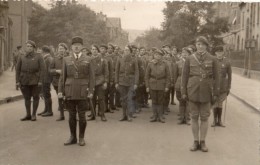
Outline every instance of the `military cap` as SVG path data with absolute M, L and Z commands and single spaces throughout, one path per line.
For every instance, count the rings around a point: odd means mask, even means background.
M 131 44 L 132 49 L 137 49 L 137 46 L 133 44 L 132 46 Z
M 190 49 L 188 48 L 190 47 L 185 47 L 181 49 L 184 50 L 188 52 L 190 55 L 192 53 Z
M 102 48 L 102 47 L 106 49 L 108 49 L 107 45 L 103 44 L 102 44 L 98 47 Z
M 81 37 L 77 36 L 75 37 L 73 37 L 72 40 L 71 44 L 73 45 L 75 43 L 79 43 L 83 45 L 83 39 Z
M 34 41 L 30 40 L 29 39 L 26 43 L 26 44 L 30 44 L 31 45 L 35 48 L 36 48 L 36 45 Z
M 96 48 L 98 52 L 100 52 L 99 47 L 95 44 L 94 44 L 91 46 Z
M 162 46 L 162 48 L 169 47 L 169 48 L 172 47 L 168 44 L 166 44 Z
M 157 49 L 153 52 L 156 54 L 158 54 L 162 56 L 164 55 L 164 52 L 162 50 L 158 49 Z
M 64 47 L 67 51 L 68 49 L 68 48 L 66 44 L 64 43 L 59 43 L 58 47 L 59 46 L 60 46 Z
M 112 44 L 110 43 L 107 45 L 112 47 L 112 49 L 115 49 L 115 46 Z
M 224 51 L 224 47 L 221 45 L 216 46 L 213 50 L 215 52 L 223 52 Z
M 193 45 L 189 45 L 188 48 L 190 48 L 194 51 L 196 51 L 196 47 Z
M 200 42 L 208 46 L 209 46 L 209 43 L 206 37 L 202 36 L 200 36 L 196 38 L 196 42 Z
M 51 52 L 50 48 L 46 45 L 45 44 L 42 48 L 41 47 L 42 51 L 46 53 L 50 53 Z

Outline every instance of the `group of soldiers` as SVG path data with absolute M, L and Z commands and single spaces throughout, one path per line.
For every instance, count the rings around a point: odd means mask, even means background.
M 85 113 L 90 110 L 89 120 L 96 120 L 96 116 L 100 116 L 102 121 L 106 121 L 105 112 L 111 113 L 121 107 L 123 114 L 120 121 L 132 121 L 143 107 L 148 107 L 148 99 L 151 98 L 153 115 L 151 117 L 151 122 L 165 122 L 165 116 L 170 112 L 169 103 L 175 105 L 174 98 L 175 92 L 179 103 L 179 120 L 178 124 L 191 124 L 194 141 L 193 146 L 189 149 L 192 151 L 200 150 L 206 152 L 208 151 L 205 142 L 208 126 L 208 119 L 210 115 L 210 110 L 213 106 L 214 121 L 211 127 L 220 126 L 225 127 L 221 120 L 222 110 L 222 105 L 228 94 L 231 87 L 231 67 L 229 61 L 224 58 L 224 53 L 223 46 L 217 46 L 214 50 L 214 57 L 207 51 L 209 44 L 208 40 L 203 36 L 199 36 L 194 44 L 185 47 L 180 51 L 176 48 L 169 45 L 165 45 L 161 48 L 154 47 L 148 50 L 144 47 L 139 48 L 134 45 L 126 45 L 123 50 L 114 44 L 92 45 L 90 49 L 83 46 L 83 39 L 77 36 L 71 39 L 71 49 L 64 43 L 58 44 L 58 50 L 55 56 L 51 56 L 51 49 L 47 46 L 43 46 L 37 54 L 36 49 L 36 44 L 32 41 L 27 42 L 25 50 L 26 53 L 18 58 L 16 66 L 16 84 L 21 90 L 25 99 L 26 115 L 21 121 L 31 120 L 35 122 L 40 96 L 44 98 L 45 107 L 43 112 L 37 114 L 44 117 L 53 116 L 51 94 L 50 92 L 52 84 L 58 96 L 58 101 L 60 116 L 57 121 L 65 120 L 64 113 L 65 108 L 69 113 L 69 126 L 71 136 L 64 146 L 78 143 L 76 130 L 77 126 L 77 119 L 79 122 L 79 145 L 84 147 L 85 143 L 84 138 L 87 121 Z M 33 99 L 33 109 L 31 113 L 31 96 Z

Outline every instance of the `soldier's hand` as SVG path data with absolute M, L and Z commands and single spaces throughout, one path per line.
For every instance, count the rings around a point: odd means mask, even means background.
M 146 92 L 149 93 L 149 88 L 146 88 Z
M 61 74 L 61 70 L 56 70 L 56 73 Z
M 213 103 L 216 103 L 218 98 L 217 96 L 213 96 Z
M 63 98 L 63 94 L 61 93 L 62 92 L 58 93 L 58 98 L 61 99 Z
M 136 85 L 134 85 L 134 90 L 136 90 L 138 86 Z
M 182 95 L 182 99 L 184 100 L 188 100 L 188 99 L 187 95 Z
M 117 90 L 119 85 L 117 83 L 116 85 L 115 83 L 115 87 Z
M 88 96 L 88 98 L 92 99 L 93 98 L 93 94 L 91 92 Z
M 42 83 L 40 82 L 38 82 L 38 87 L 42 87 Z
M 165 88 L 165 92 L 168 92 L 169 90 L 169 88 Z
M 103 85 L 103 89 L 106 90 L 107 88 L 107 83 L 104 83 Z
M 39 95 L 42 100 L 44 100 L 44 98 L 43 93 L 40 93 Z
M 20 86 L 21 86 L 19 81 L 18 83 L 17 81 L 16 86 L 16 90 L 19 90 Z

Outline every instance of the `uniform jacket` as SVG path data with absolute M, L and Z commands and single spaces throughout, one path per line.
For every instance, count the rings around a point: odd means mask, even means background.
M 218 60 L 219 67 L 217 68 L 219 68 L 220 80 L 219 79 L 220 83 L 220 93 L 225 93 L 229 91 L 231 87 L 232 73 L 231 65 L 229 61 L 225 59 L 221 59 L 223 60 Z
M 145 63 L 142 59 L 142 58 L 138 56 L 136 57 L 137 59 L 139 71 L 139 83 L 140 85 L 145 83 L 144 76 L 145 78 Z
M 115 66 L 113 60 L 112 55 L 106 54 L 104 58 L 105 59 L 106 59 L 108 64 L 109 78 L 109 83 L 114 83 L 114 69 L 115 71 L 114 66 Z
M 45 65 L 45 69 L 44 74 L 43 83 L 51 83 L 52 81 L 52 76 L 50 71 L 52 64 L 53 66 L 54 61 L 53 57 L 49 54 L 45 54 L 47 55 L 43 55 L 43 57 Z
M 100 85 L 106 83 L 110 82 L 109 81 L 109 77 L 108 64 L 106 59 L 102 58 L 101 57 L 99 54 L 98 56 L 93 58 L 91 61 L 92 65 L 93 64 L 95 75 L 95 86 Z
M 218 96 L 219 92 L 219 82 L 218 63 L 217 59 L 209 54 L 208 52 L 205 52 L 202 56 L 197 52 L 187 58 L 184 63 L 182 76 L 181 83 L 181 91 L 182 95 L 187 95 L 189 100 L 193 102 L 203 102 L 201 103 L 211 102 L 212 94 L 216 96 Z M 199 64 L 194 56 L 195 55 L 200 62 L 202 67 L 201 68 Z M 212 82 L 214 81 L 215 83 Z
M 118 58 L 116 66 L 115 75 L 115 83 L 121 85 L 125 86 L 138 85 L 139 81 L 139 74 L 138 63 L 136 57 L 130 56 L 132 55 L 129 55 Z
M 75 59 L 74 54 L 71 53 L 69 57 L 64 57 L 62 72 L 59 82 L 59 86 L 58 91 L 64 94 L 67 99 L 70 100 L 85 100 L 87 96 L 87 92 L 94 94 L 93 93 L 95 82 L 95 80 L 94 69 L 88 57 L 83 55 L 82 54 L 78 60 Z
M 181 89 L 181 83 L 182 71 L 185 60 L 183 59 L 179 60 L 175 65 L 177 67 L 175 67 L 176 69 L 174 74 L 175 76 L 176 81 L 175 86 L 176 91 L 180 91 Z
M 27 55 L 21 55 L 18 60 L 16 68 L 16 82 L 20 82 L 21 85 L 37 85 L 40 81 L 42 84 L 44 74 L 45 66 L 43 58 L 40 54 L 33 52 L 29 53 L 25 54 Z
M 165 90 L 165 88 L 169 88 L 170 86 L 170 74 L 169 67 L 166 62 L 162 61 L 157 62 L 153 61 L 149 63 L 147 69 L 146 68 L 145 79 L 146 87 L 152 90 Z

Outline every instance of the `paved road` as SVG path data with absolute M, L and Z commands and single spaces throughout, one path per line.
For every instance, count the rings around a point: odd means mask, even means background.
M 107 114 L 108 122 L 101 122 L 100 120 L 92 122 L 88 122 L 86 140 L 86 147 L 81 147 L 77 145 L 69 146 L 62 146 L 69 136 L 68 123 L 68 115 L 66 112 L 66 121 L 60 122 L 55 121 L 58 116 L 57 110 L 53 117 L 46 118 L 38 117 L 36 122 L 27 121 L 23 123 L 19 120 L 25 113 L 23 101 L 18 101 L 13 103 L 2 105 L 0 107 L 0 165 L 73 165 L 71 164 L 80 165 L 171 165 L 175 164 L 182 165 L 198 164 L 203 165 L 260 165 L 260 141 L 259 131 L 260 123 L 259 114 L 245 106 L 233 98 L 229 97 L 228 109 L 226 119 L 226 128 L 209 129 L 208 137 L 206 142 L 209 149 L 209 153 L 195 152 L 190 152 L 189 149 L 193 141 L 190 126 L 185 125 L 177 126 L 177 106 L 172 106 L 172 112 L 167 116 L 167 120 L 165 124 L 148 122 L 151 115 L 151 109 L 144 109 L 137 119 L 130 123 L 117 121 L 121 115 L 121 111 L 113 114 Z M 43 101 L 40 102 L 39 112 L 43 109 Z M 209 121 L 212 122 L 212 115 Z M 57 107 L 56 103 L 53 107 Z

